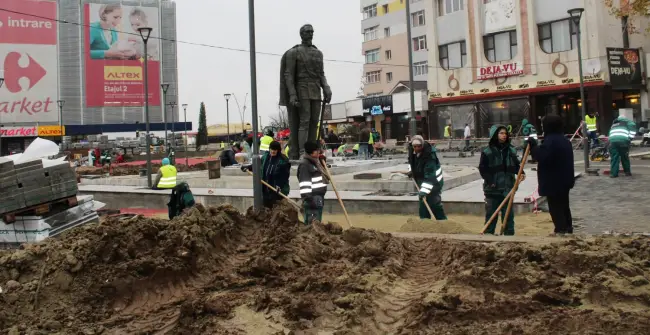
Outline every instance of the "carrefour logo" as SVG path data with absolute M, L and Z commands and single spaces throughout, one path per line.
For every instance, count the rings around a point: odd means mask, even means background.
M 18 52 L 9 52 L 4 60 L 5 78 L 4 84 L 10 93 L 17 93 L 23 91 L 23 89 L 19 83 L 20 78 L 27 78 L 29 81 L 29 85 L 28 90 L 34 87 L 48 72 L 28 54 L 25 54 L 29 61 L 27 66 L 23 67 L 19 64 L 22 54 Z

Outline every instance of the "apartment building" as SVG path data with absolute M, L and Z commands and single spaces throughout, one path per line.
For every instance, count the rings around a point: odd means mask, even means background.
M 624 30 L 620 20 L 612 16 L 601 0 L 425 0 L 426 23 L 430 23 L 426 38 L 429 47 L 428 60 L 429 67 L 428 78 L 429 100 L 428 126 L 432 137 L 440 137 L 446 124 L 451 124 L 456 134 L 460 135 L 467 122 L 478 136 L 486 136 L 490 126 L 496 124 L 511 124 L 516 132 L 524 117 L 540 128 L 542 117 L 550 113 L 556 113 L 564 117 L 567 133 L 572 133 L 580 126 L 582 105 L 599 115 L 598 129 L 605 134 L 621 108 L 633 109 L 635 121 L 646 128 L 650 110 L 650 102 L 647 92 L 646 50 L 650 47 L 650 40 L 642 34 L 629 34 L 629 45 L 624 45 Z M 585 87 L 585 102 L 580 98 L 578 43 L 582 46 L 583 79 Z M 581 35 L 578 39 L 578 27 L 566 12 L 573 8 L 584 8 L 579 25 Z M 649 26 L 646 20 L 635 24 L 641 30 Z
M 361 24 L 361 32 L 364 38 L 362 46 L 362 52 L 365 57 L 364 72 L 365 76 L 364 95 L 369 97 L 389 94 L 399 82 L 409 79 L 408 45 L 413 49 L 414 75 L 414 81 L 426 81 L 428 74 L 428 61 L 427 28 L 427 14 L 425 8 L 430 0 L 360 0 L 363 17 Z M 409 43 L 407 35 L 406 1 L 410 1 L 412 39 Z

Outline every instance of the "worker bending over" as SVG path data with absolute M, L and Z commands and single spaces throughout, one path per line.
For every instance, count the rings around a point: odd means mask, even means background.
M 311 224 L 313 220 L 322 221 L 322 215 L 324 204 L 324 199 L 327 189 L 328 182 L 320 160 L 325 158 L 321 154 L 320 147 L 317 142 L 311 141 L 307 141 L 304 145 L 305 153 L 298 167 L 298 171 L 297 175 L 299 182 L 301 197 L 303 201 L 304 215 L 304 224 Z
M 479 171 L 484 181 L 483 187 L 486 205 L 486 223 L 504 200 L 514 186 L 520 163 L 517 157 L 516 150 L 511 144 L 509 134 L 506 127 L 501 125 L 493 125 L 489 131 L 490 139 L 489 145 L 482 151 L 479 166 Z M 504 235 L 514 235 L 514 212 L 511 208 L 505 228 Z M 489 234 L 494 234 L 497 220 L 493 220 L 485 232 Z M 502 222 L 506 214 L 507 205 L 502 207 L 501 212 Z M 522 180 L 526 177 L 522 173 Z
M 221 152 L 220 157 L 220 163 L 222 167 L 226 167 L 231 166 L 237 164 L 236 158 L 236 154 L 241 152 L 242 150 L 241 145 L 238 143 L 233 143 L 233 145 L 229 148 Z
M 195 201 L 192 193 L 190 190 L 189 186 L 186 182 L 182 182 L 175 186 L 172 190 L 169 203 L 167 204 L 169 217 L 170 220 L 177 216 L 179 216 L 184 213 L 195 205 Z
M 262 186 L 263 202 L 264 206 L 270 209 L 282 198 L 279 194 L 288 195 L 290 191 L 289 178 L 290 176 L 291 164 L 288 157 L 281 152 L 281 144 L 276 141 L 272 141 L 269 145 L 269 150 L 263 155 L 261 160 L 262 180 L 274 187 L 271 189 L 265 185 Z M 252 165 L 241 167 L 243 172 L 252 171 Z
M 177 170 L 174 166 L 170 164 L 170 158 L 162 158 L 162 166 L 159 168 L 154 185 L 152 189 L 156 190 L 165 189 L 173 189 L 177 184 Z
M 621 163 L 626 176 L 631 176 L 631 169 L 629 157 L 629 150 L 630 144 L 636 133 L 636 124 L 632 121 L 624 117 L 620 116 L 614 120 L 614 122 L 609 132 L 609 149 L 611 162 L 610 163 L 610 177 L 614 178 L 618 177 L 619 169 L 619 163 Z
M 424 202 L 425 199 L 431 209 L 436 220 L 447 220 L 442 204 L 441 193 L 444 182 L 443 178 L 441 165 L 436 153 L 436 149 L 423 139 L 421 135 L 416 135 L 411 142 L 409 149 L 410 176 L 414 178 L 419 188 L 419 215 L 421 219 L 431 219 L 431 216 Z

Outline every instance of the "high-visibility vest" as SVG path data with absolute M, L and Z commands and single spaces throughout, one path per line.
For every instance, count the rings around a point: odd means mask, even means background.
M 170 165 L 164 165 L 160 169 L 162 176 L 157 186 L 158 188 L 169 189 L 174 188 L 177 184 L 176 185 L 177 174 L 177 170 L 174 166 Z
M 370 133 L 368 144 L 372 145 L 373 143 L 374 145 L 374 137 L 372 133 Z
M 284 153 L 287 157 L 289 155 L 289 151 L 290 149 L 288 143 L 285 147 L 284 152 Z
M 450 137 L 451 128 L 450 126 L 446 126 L 444 129 L 444 136 L 446 137 Z
M 585 122 L 587 126 L 587 131 L 591 132 L 597 130 L 596 121 L 597 121 L 596 116 L 592 117 L 589 116 L 591 115 L 586 115 L 585 118 Z
M 261 139 L 260 144 L 260 151 L 269 151 L 271 142 L 273 142 L 274 139 L 270 136 L 266 135 Z
M 358 143 L 353 146 L 353 150 L 357 150 L 358 152 L 359 148 L 359 143 Z

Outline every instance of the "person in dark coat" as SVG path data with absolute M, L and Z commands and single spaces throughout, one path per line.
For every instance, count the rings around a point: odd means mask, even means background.
M 235 157 L 235 153 L 239 153 L 242 151 L 241 147 L 239 143 L 236 143 L 230 148 L 223 151 L 220 155 L 220 163 L 222 167 L 226 167 L 231 166 L 237 164 Z
M 557 115 L 547 115 L 542 121 L 544 136 L 542 144 L 538 145 L 536 139 L 529 137 L 528 142 L 531 146 L 530 150 L 533 158 L 538 162 L 537 174 L 538 176 L 539 194 L 546 197 L 549 207 L 549 211 L 555 227 L 554 234 L 573 234 L 572 217 L 569 204 L 569 192 L 575 185 L 573 148 L 570 142 L 563 133 L 563 125 L 561 117 Z

